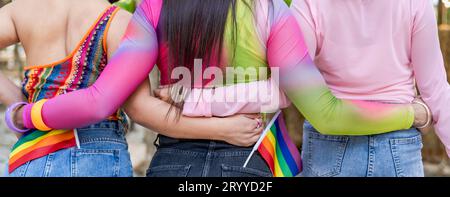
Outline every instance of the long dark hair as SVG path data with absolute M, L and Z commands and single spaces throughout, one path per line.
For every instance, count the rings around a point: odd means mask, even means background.
M 234 27 L 232 34 L 233 35 L 232 42 L 236 44 L 236 27 L 236 0 L 164 0 L 162 13 L 159 25 L 159 31 L 162 35 L 162 38 L 168 46 L 169 74 L 177 67 L 187 67 L 192 73 L 194 66 L 194 59 L 202 59 L 205 65 L 211 66 L 211 64 L 219 66 L 221 59 L 225 30 L 229 17 Z M 171 104 L 181 111 L 184 102 L 172 102 Z M 182 91 L 186 91 L 186 87 L 176 87 L 182 90 L 176 90 L 175 96 L 183 96 Z M 212 63 L 213 58 L 216 62 Z
M 160 28 L 162 28 L 163 38 L 168 45 L 169 51 L 169 65 L 171 69 L 182 66 L 192 70 L 194 59 L 202 59 L 205 63 L 214 64 L 219 64 L 222 52 L 225 28 L 230 13 L 236 30 L 236 0 L 164 0 Z M 218 62 L 209 62 L 214 56 Z

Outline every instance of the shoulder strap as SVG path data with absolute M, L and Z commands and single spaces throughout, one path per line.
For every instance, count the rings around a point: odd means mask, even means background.
M 114 6 L 111 6 L 110 10 L 113 10 L 110 13 L 110 15 L 105 28 L 103 35 L 104 35 L 103 38 L 102 42 L 105 53 L 107 53 L 107 41 L 109 29 L 114 17 L 121 8 L 117 6 L 113 5 Z
M 80 41 L 79 43 L 72 53 L 73 56 L 77 50 L 78 51 L 81 46 L 82 48 L 83 43 L 85 43 L 92 33 L 97 30 L 100 26 L 104 24 L 103 20 L 111 14 L 116 8 L 116 6 L 111 6 L 107 8 L 98 16 L 98 17 Z

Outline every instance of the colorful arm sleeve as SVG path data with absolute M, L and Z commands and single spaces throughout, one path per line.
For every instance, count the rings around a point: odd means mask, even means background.
M 417 1 L 418 5 L 412 6 L 416 8 L 416 18 L 413 31 L 411 55 L 411 59 L 417 84 L 420 92 L 423 99 L 430 108 L 432 112 L 437 135 L 445 146 L 448 154 L 450 157 L 450 111 L 448 110 L 448 103 L 450 103 L 450 87 L 448 83 L 442 54 L 440 47 L 439 41 L 437 24 L 433 7 L 432 2 L 426 1 Z
M 327 86 L 323 77 L 311 59 L 300 28 L 295 18 L 288 10 L 284 11 L 288 7 L 279 5 L 280 12 L 275 11 L 275 19 L 271 31 L 267 45 L 267 53 L 269 64 L 272 68 L 279 69 L 280 76 L 279 79 L 281 90 L 282 88 L 293 103 L 319 132 L 332 135 L 365 135 L 378 134 L 398 130 L 411 128 L 414 120 L 414 112 L 411 105 L 393 104 L 385 104 L 365 101 L 345 100 L 336 98 Z
M 266 80 L 247 83 L 243 83 L 212 89 L 193 89 L 186 99 L 183 110 L 183 115 L 194 117 L 210 117 L 214 116 L 219 117 L 225 117 L 234 115 L 240 113 L 273 113 L 279 110 L 287 107 L 291 104 L 285 95 L 272 80 Z
M 89 88 L 76 91 L 50 99 L 44 105 L 41 113 L 43 120 L 48 127 L 55 129 L 66 129 L 77 128 L 93 124 L 103 120 L 115 112 L 147 77 L 154 66 L 158 55 L 158 47 L 157 38 L 152 19 L 153 14 L 148 1 L 143 1 L 134 15 L 128 27 L 125 35 L 117 51 L 96 82 Z M 31 118 L 30 112 L 24 112 L 27 117 Z
M 362 135 L 377 134 L 402 129 L 409 129 L 412 125 L 414 118 L 414 112 L 410 105 L 396 105 L 371 102 L 346 100 L 337 99 L 328 88 L 325 81 L 307 53 L 307 48 L 301 31 L 294 17 L 287 11 L 285 7 L 274 0 L 274 22 L 267 46 L 269 63 L 274 68 L 278 68 L 281 73 L 278 81 L 294 103 L 310 122 L 321 132 L 325 134 L 342 135 Z M 263 81 L 247 84 L 239 84 L 212 90 L 202 90 L 194 89 L 186 102 L 183 114 L 190 116 L 227 116 L 239 113 L 254 113 L 263 112 L 262 107 L 264 103 L 257 99 L 252 101 L 246 100 L 231 102 L 225 101 L 227 97 L 236 98 L 235 93 L 247 95 L 246 99 L 253 99 L 259 95 L 248 90 L 267 87 L 256 85 L 267 83 Z M 282 103 L 284 94 L 282 92 L 280 97 L 272 96 L 267 98 L 272 99 L 280 98 L 279 107 L 288 103 Z M 211 98 L 216 100 L 207 100 Z

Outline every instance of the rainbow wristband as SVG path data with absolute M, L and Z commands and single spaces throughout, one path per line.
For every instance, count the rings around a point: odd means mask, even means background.
M 8 127 L 9 128 L 13 131 L 21 134 L 30 131 L 30 129 L 18 129 L 14 123 L 13 118 L 14 112 L 15 114 L 17 110 L 24 106 L 28 104 L 29 103 L 21 102 L 17 102 L 19 103 L 15 103 L 9 106 L 6 112 L 5 117 L 5 121 Z
M 43 120 L 42 114 L 42 110 L 43 106 L 47 100 L 48 99 L 43 99 L 34 104 L 31 110 L 31 119 L 33 124 L 35 128 L 41 131 L 48 131 L 53 130 L 45 124 Z

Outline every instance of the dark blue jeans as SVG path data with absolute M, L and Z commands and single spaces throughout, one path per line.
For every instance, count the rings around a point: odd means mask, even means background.
M 167 137 L 160 135 L 158 148 L 147 172 L 147 177 L 271 177 L 272 173 L 266 163 L 258 153 L 255 153 L 247 167 L 243 168 L 244 163 L 250 153 L 252 148 L 244 148 L 231 145 L 224 142 L 201 140 L 180 140 Z

